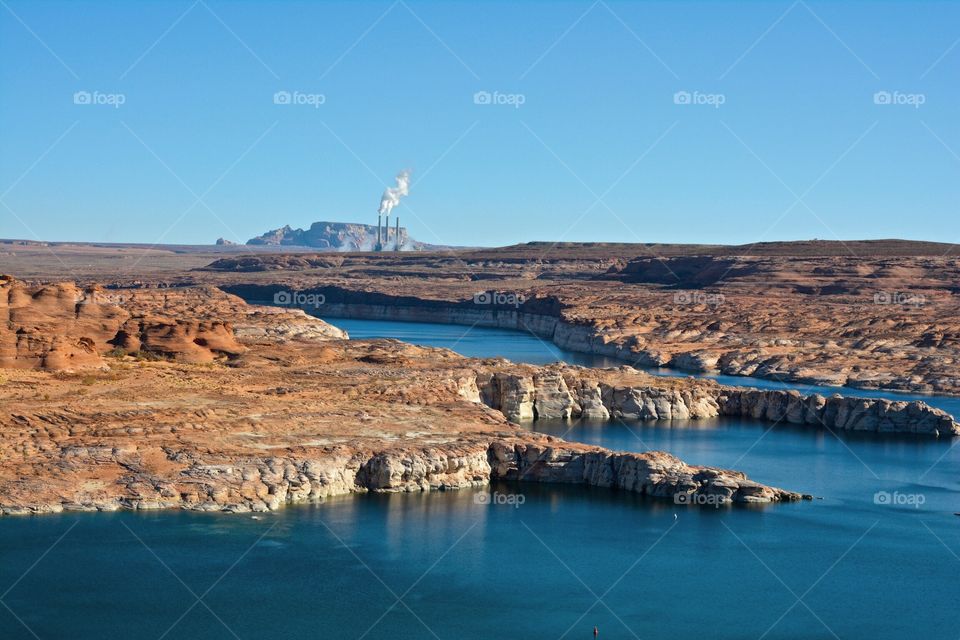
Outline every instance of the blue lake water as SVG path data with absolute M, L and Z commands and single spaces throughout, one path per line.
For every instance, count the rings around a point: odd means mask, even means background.
M 515 330 L 463 325 L 338 318 L 323 318 L 328 322 L 347 331 L 352 339 L 393 338 L 418 345 L 447 348 L 466 356 L 479 358 L 504 357 L 514 361 L 542 365 L 560 360 L 574 364 L 592 367 L 613 367 L 623 365 L 623 360 L 590 354 L 583 354 L 561 349 L 552 343 L 533 334 Z
M 480 358 L 501 356 L 514 361 L 540 365 L 558 361 L 589 367 L 617 367 L 628 363 L 619 359 L 596 355 L 579 353 L 561 349 L 552 343 L 529 333 L 515 330 L 440 324 L 336 318 L 326 318 L 327 321 L 347 331 L 352 339 L 379 338 L 394 338 L 419 345 L 447 348 L 466 356 Z M 794 383 L 760 378 L 714 374 L 697 374 L 697 377 L 713 379 L 722 384 L 770 389 L 796 389 L 806 394 L 817 393 L 828 395 L 839 393 L 864 397 L 882 397 L 897 400 L 922 400 L 960 417 L 960 398 L 930 395 L 911 394 L 892 391 L 868 390 Z M 689 372 L 660 368 L 644 370 L 656 375 L 680 377 L 695 375 Z
M 692 463 L 739 468 L 758 480 L 818 495 L 819 501 L 762 507 L 687 507 L 606 489 L 502 483 L 487 489 L 425 494 L 344 497 L 258 516 L 168 512 L 65 515 L 0 520 L 0 638 L 483 638 L 591 638 L 594 624 L 603 638 L 683 639 L 956 638 L 960 633 L 960 586 L 960 473 L 960 448 L 950 441 L 860 434 L 835 436 L 821 430 L 720 419 L 712 421 L 659 423 L 537 422 L 538 431 L 622 450 L 664 449 Z M 531 361 L 540 341 L 529 336 L 478 328 L 459 339 L 466 327 L 447 327 L 461 353 Z M 448 346 L 430 325 L 383 323 L 367 330 L 424 344 Z M 335 320 L 355 337 L 365 337 L 356 321 Z

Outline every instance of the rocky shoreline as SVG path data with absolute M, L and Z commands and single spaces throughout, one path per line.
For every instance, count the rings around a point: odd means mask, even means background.
M 724 416 L 837 430 L 882 433 L 906 433 L 947 437 L 960 435 L 960 424 L 950 415 L 921 401 L 895 401 L 879 398 L 863 398 L 837 395 L 826 397 L 819 394 L 803 395 L 796 391 L 746 389 L 721 385 L 707 381 L 688 380 L 681 386 L 660 384 L 656 379 L 641 386 L 606 381 L 603 375 L 587 368 L 552 365 L 525 376 L 509 373 L 485 374 L 477 377 L 475 391 L 471 388 L 465 393 L 500 411 L 512 421 L 579 418 L 608 419 L 671 420 L 699 419 Z M 627 375 L 639 373 L 627 367 L 620 367 Z
M 796 391 L 739 389 L 735 387 L 716 386 L 712 393 L 698 396 L 676 392 L 664 397 L 657 388 L 635 389 L 615 389 L 596 385 L 586 387 L 575 381 L 569 385 L 562 377 L 547 374 L 536 379 L 517 380 L 507 393 L 517 396 L 508 399 L 502 410 L 511 421 L 539 418 L 599 418 L 680 419 L 724 416 L 743 417 L 799 425 L 821 426 L 830 429 L 884 433 L 911 433 L 936 436 L 960 436 L 960 425 L 948 414 L 921 401 L 901 401 L 838 395 L 827 397 L 820 394 L 803 395 Z M 667 367 L 694 372 L 714 370 L 686 354 L 664 363 L 625 349 L 622 344 L 604 341 L 587 326 L 570 324 L 558 316 L 531 314 L 516 310 L 449 307 L 426 300 L 424 306 L 352 303 L 324 303 L 324 316 L 381 320 L 445 323 L 521 330 L 535 334 L 567 350 L 633 361 L 635 366 Z M 501 410 L 496 398 L 497 390 L 487 389 L 484 403 Z M 243 287 L 236 290 L 237 295 L 264 296 L 264 292 Z M 830 381 L 804 379 L 797 382 L 830 384 Z M 478 380 L 479 389 L 490 384 Z M 723 372 L 729 375 L 746 375 L 728 371 Z M 528 391 L 534 396 L 522 397 Z
M 212 287 L 120 290 L 78 289 L 70 285 L 29 287 L 7 279 L 0 307 L 10 331 L 0 338 L 4 411 L 0 415 L 0 514 L 171 508 L 237 512 L 260 511 L 352 493 L 442 490 L 481 486 L 493 481 L 574 483 L 613 488 L 693 504 L 766 503 L 802 500 L 810 496 L 760 484 L 735 471 L 689 465 L 666 452 L 615 452 L 522 430 L 516 423 L 532 419 L 573 418 L 684 420 L 728 415 L 832 429 L 955 435 L 960 429 L 950 416 L 923 403 L 820 396 L 725 387 L 708 380 L 656 377 L 628 367 L 597 369 L 559 365 L 539 367 L 495 359 L 467 359 L 448 350 L 419 347 L 392 340 L 349 341 L 341 331 L 299 311 L 254 306 Z
M 951 386 L 920 384 L 893 377 L 879 378 L 805 366 L 790 366 L 781 355 L 769 353 L 800 346 L 789 340 L 759 340 L 752 346 L 720 350 L 712 343 L 687 350 L 665 349 L 663 345 L 616 331 L 585 318 L 568 318 L 564 310 L 567 306 L 560 299 L 547 296 L 521 298 L 516 305 L 475 304 L 473 300 L 456 301 L 387 294 L 381 291 L 355 290 L 339 286 L 319 286 L 300 289 L 303 294 L 323 295 L 322 313 L 325 317 L 467 325 L 517 330 L 533 334 L 565 350 L 617 359 L 640 368 L 666 368 L 693 373 L 718 373 L 731 376 L 759 378 L 789 383 L 904 392 L 956 395 L 951 378 L 939 380 Z M 252 302 L 268 304 L 275 292 L 285 289 L 278 285 L 224 284 L 220 288 Z M 673 331 L 678 334 L 702 331 L 691 327 L 679 327 Z M 873 348 L 885 348 L 881 342 Z
M 960 396 L 960 322 L 959 259 L 949 254 L 950 246 L 901 241 L 838 243 L 814 241 L 752 245 L 740 247 L 617 244 L 537 243 L 498 248 L 436 252 L 309 253 L 293 248 L 284 252 L 247 247 L 239 256 L 235 248 L 158 250 L 132 271 L 118 274 L 114 268 L 124 252 L 120 247 L 57 246 L 71 257 L 71 270 L 50 262 L 48 248 L 11 245 L 10 268 L 40 284 L 76 277 L 82 285 L 103 284 L 108 290 L 215 286 L 249 300 L 272 301 L 274 293 L 309 292 L 323 295 L 324 315 L 502 326 L 526 330 L 567 349 L 617 358 L 633 366 L 669 368 L 837 387 Z
M 442 490 L 485 485 L 493 480 L 589 484 L 700 504 L 761 503 L 800 500 L 805 496 L 748 480 L 741 472 L 688 465 L 666 452 L 613 452 L 518 429 L 502 411 L 491 408 L 494 396 L 507 408 L 515 398 L 518 412 L 527 411 L 517 390 L 535 377 L 540 391 L 530 400 L 544 416 L 548 410 L 547 388 L 558 374 L 502 360 L 472 360 L 447 350 L 422 348 L 392 340 L 350 341 L 343 332 L 300 311 L 253 306 L 212 287 L 110 291 L 64 284 L 35 287 L 7 278 L 0 281 L 0 381 L 6 401 L 0 419 L 0 513 L 8 515 L 78 511 L 169 509 L 240 512 L 263 511 L 349 493 Z M 610 385 L 647 377 L 638 372 L 606 370 Z
M 493 481 L 581 484 L 633 492 L 656 499 L 670 499 L 679 504 L 760 504 L 808 500 L 812 497 L 750 481 L 743 473 L 714 468 L 687 465 L 672 455 L 660 452 L 625 453 L 568 443 L 555 438 L 516 434 L 483 445 L 427 448 L 359 454 L 346 452 L 310 459 L 283 457 L 262 458 L 217 465 L 197 464 L 185 469 L 178 477 L 167 482 L 135 475 L 129 479 L 128 495 L 95 500 L 9 504 L 0 502 L 0 515 L 31 515 L 73 512 L 174 509 L 236 513 L 273 511 L 288 505 L 319 502 L 334 496 L 372 492 L 409 492 L 453 490 L 484 486 Z M 115 460 L 118 452 L 85 449 L 72 452 L 78 462 L 86 457 L 99 458 L 103 464 Z M 145 481 L 153 484 L 157 494 L 145 497 L 136 485 Z

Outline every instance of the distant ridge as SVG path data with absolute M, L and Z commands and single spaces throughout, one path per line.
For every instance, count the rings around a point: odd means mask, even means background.
M 562 242 L 537 241 L 481 250 L 484 254 L 501 254 L 505 256 L 532 256 L 539 252 L 547 256 L 561 253 L 567 257 L 574 256 L 590 257 L 637 253 L 638 250 L 651 257 L 704 256 L 772 256 L 795 257 L 900 257 L 915 256 L 938 257 L 960 257 L 960 244 L 896 239 L 856 240 L 818 240 L 777 241 L 732 245 L 713 244 Z
M 377 226 L 355 223 L 320 221 L 312 224 L 308 230 L 290 228 L 289 225 L 269 231 L 246 242 L 249 246 L 282 246 L 305 247 L 330 251 L 370 251 L 376 246 Z M 406 227 L 399 227 L 400 251 L 420 251 L 438 247 L 410 239 Z M 396 227 L 389 227 L 389 235 L 384 236 L 383 249 L 392 250 L 397 247 L 396 235 L 397 231 Z
M 828 241 L 824 240 L 776 241 L 735 245 L 663 243 L 563 242 L 536 241 L 498 247 L 473 247 L 434 245 L 409 239 L 406 228 L 401 227 L 401 235 L 405 240 L 404 250 L 455 252 L 464 257 L 474 256 L 502 259 L 521 259 L 582 258 L 589 259 L 643 256 L 655 257 L 700 256 L 867 257 L 943 257 L 960 259 L 960 244 L 896 239 Z M 132 249 L 160 253 L 297 253 L 323 251 L 359 251 L 370 250 L 352 248 L 345 242 L 332 242 L 322 236 L 318 245 L 293 243 L 311 241 L 310 235 L 315 228 L 328 227 L 332 230 L 341 227 L 362 229 L 357 237 L 371 238 L 376 236 L 376 226 L 348 223 L 316 222 L 307 231 L 286 227 L 268 232 L 243 244 L 226 241 L 203 245 L 177 244 L 159 244 L 140 242 L 65 241 L 0 238 L 0 256 L 9 251 L 56 247 L 84 251 Z

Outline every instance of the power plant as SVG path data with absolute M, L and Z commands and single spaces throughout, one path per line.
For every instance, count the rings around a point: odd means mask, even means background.
M 374 247 L 374 251 L 390 250 L 390 243 L 391 245 L 389 218 L 387 220 L 387 224 L 383 226 L 383 216 L 378 214 L 377 237 Z M 400 251 L 402 246 L 402 239 L 400 231 L 400 225 L 399 216 L 395 216 L 395 227 L 393 243 L 393 251 Z
M 377 237 L 374 250 L 378 252 L 390 249 L 390 214 L 393 208 L 399 204 L 401 198 L 409 194 L 409 178 L 411 173 L 407 170 L 403 170 L 396 177 L 397 187 L 387 187 L 383 193 L 378 211 Z M 393 251 L 400 251 L 402 243 L 399 222 L 399 215 L 395 221 L 395 231 L 393 243 Z

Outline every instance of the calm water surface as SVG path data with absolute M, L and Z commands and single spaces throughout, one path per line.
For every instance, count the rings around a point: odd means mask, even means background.
M 960 448 L 949 441 L 854 434 L 837 437 L 823 431 L 719 419 L 714 421 L 658 423 L 537 422 L 537 430 L 621 450 L 665 449 L 692 463 L 737 467 L 761 481 L 815 494 L 823 499 L 807 503 L 754 508 L 685 507 L 600 488 L 500 484 L 488 489 L 429 494 L 343 497 L 319 505 L 294 507 L 258 517 L 184 513 L 64 515 L 0 520 L 0 638 L 501 638 L 590 638 L 595 624 L 604 638 L 682 639 L 957 638 L 959 634 L 960 516 Z M 460 353 L 532 361 L 539 349 L 557 350 L 529 336 L 477 328 L 461 339 L 465 327 L 445 327 Z M 401 339 L 447 347 L 431 325 L 403 325 Z M 491 493 L 522 496 L 520 505 L 490 504 Z M 355 337 L 365 337 L 357 321 L 337 321 Z M 385 335 L 392 327 L 366 325 L 372 334 Z
M 529 333 L 514 330 L 439 324 L 336 318 L 324 318 L 329 322 L 347 331 L 352 339 L 379 338 L 394 338 L 420 345 L 448 348 L 466 356 L 482 358 L 502 356 L 514 361 L 540 365 L 560 361 L 583 366 L 598 367 L 615 367 L 630 363 L 619 359 L 596 355 L 578 353 L 561 349 L 552 343 Z M 695 375 L 729 385 L 769 389 L 796 389 L 806 394 L 817 393 L 828 395 L 835 393 L 865 397 L 882 397 L 897 400 L 921 400 L 956 415 L 960 415 L 960 398 L 804 384 L 750 377 L 715 374 L 693 374 L 689 372 L 664 368 L 644 370 L 657 375 L 680 377 Z

